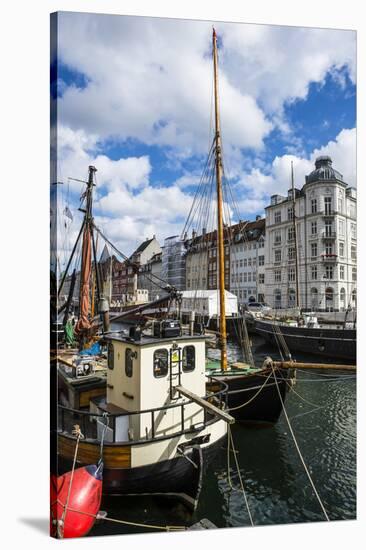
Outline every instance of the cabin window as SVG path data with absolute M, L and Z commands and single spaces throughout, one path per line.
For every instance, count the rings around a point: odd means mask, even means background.
M 194 370 L 195 368 L 195 346 L 191 345 L 183 347 L 183 355 L 182 368 L 183 372 L 190 372 Z
M 167 375 L 168 371 L 168 350 L 166 349 L 159 349 L 154 352 L 153 363 L 153 368 L 154 376 L 157 377 L 164 377 Z
M 133 373 L 133 356 L 134 354 L 130 348 L 126 348 L 125 353 L 125 373 L 127 377 L 132 377 Z
M 108 346 L 108 368 L 112 370 L 114 369 L 114 347 L 112 343 L 109 343 Z

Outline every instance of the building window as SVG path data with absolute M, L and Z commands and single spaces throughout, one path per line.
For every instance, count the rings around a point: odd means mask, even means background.
M 264 265 L 264 261 L 265 259 L 264 255 L 262 255 L 258 257 L 258 264 L 259 266 L 263 266 Z
M 280 289 L 276 289 L 274 292 L 274 298 L 275 308 L 280 308 L 281 306 L 281 291 Z
M 345 279 L 345 266 L 341 265 L 340 264 L 339 270 L 340 268 L 340 279 L 343 280 Z
M 313 221 L 315 222 L 311 222 L 311 233 L 312 235 L 316 235 L 317 233 L 317 221 Z
M 274 216 L 274 222 L 277 223 L 281 223 L 281 211 L 275 211 Z
M 312 265 L 314 266 L 311 266 L 311 279 L 313 280 L 317 280 L 318 276 L 318 270 L 316 265 Z
M 317 257 L 318 253 L 318 250 L 317 243 L 311 243 L 311 257 L 313 258 Z
M 249 258 L 248 261 L 248 267 L 251 266 L 251 258 Z
M 315 287 L 311 289 L 311 307 L 316 310 L 319 304 L 318 301 L 318 291 Z
M 288 230 L 288 241 L 290 241 L 294 240 L 295 236 L 295 234 L 294 227 L 289 227 Z
M 328 311 L 332 311 L 333 309 L 333 304 L 334 292 L 332 288 L 328 287 L 325 291 L 325 298 L 326 310 Z
M 281 270 L 275 270 L 274 273 L 274 278 L 275 282 L 281 282 Z
M 317 199 L 311 199 L 311 212 L 312 214 L 317 213 Z
M 338 212 L 341 213 L 343 212 L 343 200 L 342 198 L 338 198 Z
M 295 302 L 296 294 L 294 289 L 289 289 L 288 294 L 288 307 L 293 307 L 295 306 Z
M 330 197 L 326 197 L 324 198 L 325 214 L 329 215 L 332 214 L 332 198 Z
M 357 281 L 357 268 L 352 268 L 352 281 Z
M 259 274 L 258 276 L 258 280 L 259 284 L 264 284 L 265 280 L 265 275 L 263 274 Z
M 277 244 L 281 244 L 281 232 L 280 230 L 276 230 L 274 233 L 274 243 Z
M 325 224 L 325 236 L 327 237 L 331 237 L 332 235 L 332 222 L 330 221 L 326 221 Z
M 182 368 L 183 372 L 190 372 L 194 370 L 195 368 L 195 346 L 191 345 L 183 347 L 182 362 Z
M 294 217 L 294 210 L 293 206 L 288 208 L 288 221 L 292 221 Z
M 339 242 L 339 255 L 342 257 L 344 257 L 344 242 Z
M 326 266 L 325 273 L 325 278 L 329 280 L 333 279 L 333 266 Z
M 288 260 L 295 260 L 295 249 L 296 248 L 292 247 L 288 249 Z
M 333 253 L 333 247 L 332 243 L 326 243 L 325 250 L 326 257 L 327 256 L 331 256 Z
M 244 278 L 244 282 L 247 282 L 247 273 L 246 272 L 243 274 Z
M 352 223 L 351 226 L 351 237 L 352 239 L 356 239 L 356 224 Z
M 243 262 L 244 267 L 248 266 L 247 265 L 247 259 L 245 258 Z
M 134 353 L 130 348 L 126 348 L 125 353 L 125 373 L 127 377 L 132 377 L 133 373 L 133 359 Z
M 357 294 L 357 292 L 355 288 L 352 292 L 352 301 L 355 302 L 356 302 Z
M 241 272 L 239 275 L 239 281 L 241 284 L 243 279 L 243 275 Z
M 293 268 L 289 268 L 288 273 L 288 281 L 290 282 L 294 282 L 295 280 L 295 269 Z
M 168 349 L 159 349 L 155 350 L 153 358 L 153 369 L 154 377 L 165 377 L 168 372 Z
M 275 261 L 276 263 L 280 263 L 281 261 L 281 251 L 282 250 L 279 249 L 275 250 Z
M 243 299 L 246 299 L 247 297 L 247 291 L 245 288 L 243 291 Z
M 243 261 L 244 260 L 240 259 L 240 267 L 243 267 Z
M 114 369 L 114 347 L 112 343 L 109 343 L 108 346 L 108 368 L 112 370 Z
M 251 282 L 251 273 L 248 273 L 248 282 Z
M 345 226 L 344 224 L 344 220 L 339 220 L 339 235 L 342 237 L 344 237 L 344 230 Z
M 340 307 L 344 310 L 345 307 L 346 297 L 345 289 L 343 288 L 341 288 L 340 293 Z
M 351 247 L 351 258 L 352 260 L 356 260 L 356 247 L 357 246 L 353 245 Z

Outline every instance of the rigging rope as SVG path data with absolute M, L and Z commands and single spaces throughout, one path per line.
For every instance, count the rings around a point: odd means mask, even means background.
M 250 508 L 242 477 L 237 457 L 237 452 L 235 448 L 230 425 L 228 425 L 228 443 L 227 450 L 228 448 L 227 457 L 227 464 L 228 482 L 231 489 L 234 489 L 234 485 L 233 487 L 230 474 L 230 443 L 232 448 L 236 467 L 243 496 L 245 503 L 251 526 L 254 526 L 254 522 L 252 516 Z
M 277 391 L 281 402 L 282 407 L 289 429 L 296 449 L 313 490 L 316 497 L 326 520 L 330 521 L 329 517 L 326 511 L 322 501 L 312 479 L 309 471 L 303 457 L 297 441 L 289 419 L 282 397 L 278 384 L 276 374 L 274 368 L 272 364 L 272 369 L 274 377 L 276 384 Z

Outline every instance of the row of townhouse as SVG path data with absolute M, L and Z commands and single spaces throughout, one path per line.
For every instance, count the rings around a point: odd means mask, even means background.
M 253 300 L 267 303 L 274 308 L 286 308 L 295 306 L 296 286 L 296 252 L 298 257 L 299 303 L 303 309 L 342 311 L 356 305 L 357 261 L 356 190 L 345 183 L 341 174 L 333 168 L 331 157 L 325 156 L 316 159 L 315 168 L 305 179 L 304 185 L 299 189 L 289 190 L 287 196 L 273 195 L 269 204 L 265 209 L 265 218 L 257 216 L 255 221 L 241 222 L 229 228 L 224 226 L 225 274 L 225 288 L 236 295 L 240 304 Z M 126 302 L 135 294 L 137 289 L 144 289 L 150 301 L 163 295 L 164 280 L 179 290 L 212 290 L 218 287 L 217 231 L 209 232 L 203 231 L 202 235 L 192 234 L 191 238 L 168 237 L 161 248 L 155 237 L 143 241 L 130 258 L 138 267 L 138 271 L 125 262 L 119 262 L 114 256 L 111 264 L 104 250 L 101 260 L 105 294 L 111 296 L 113 302 Z M 295 249 L 294 215 L 296 224 L 297 244 Z M 112 288 L 109 286 L 112 272 Z

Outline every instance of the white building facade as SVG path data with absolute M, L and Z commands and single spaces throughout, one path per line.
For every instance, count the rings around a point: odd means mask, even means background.
M 344 311 L 349 307 L 356 308 L 357 262 L 356 200 L 356 190 L 345 183 L 341 174 L 332 167 L 332 159 L 326 155 L 316 159 L 315 170 L 308 175 L 301 190 L 295 188 L 295 213 L 297 240 L 299 295 L 299 304 L 302 309 L 318 311 Z M 290 308 L 296 306 L 296 254 L 294 233 L 292 189 L 286 197 L 278 195 L 271 196 L 271 203 L 266 209 L 266 237 L 265 294 L 266 300 L 273 308 Z
M 230 259 L 231 263 L 230 272 L 230 291 L 237 296 L 240 305 L 253 301 L 265 302 L 265 220 L 258 217 L 255 222 L 246 222 L 233 226 L 234 237 L 230 249 Z

